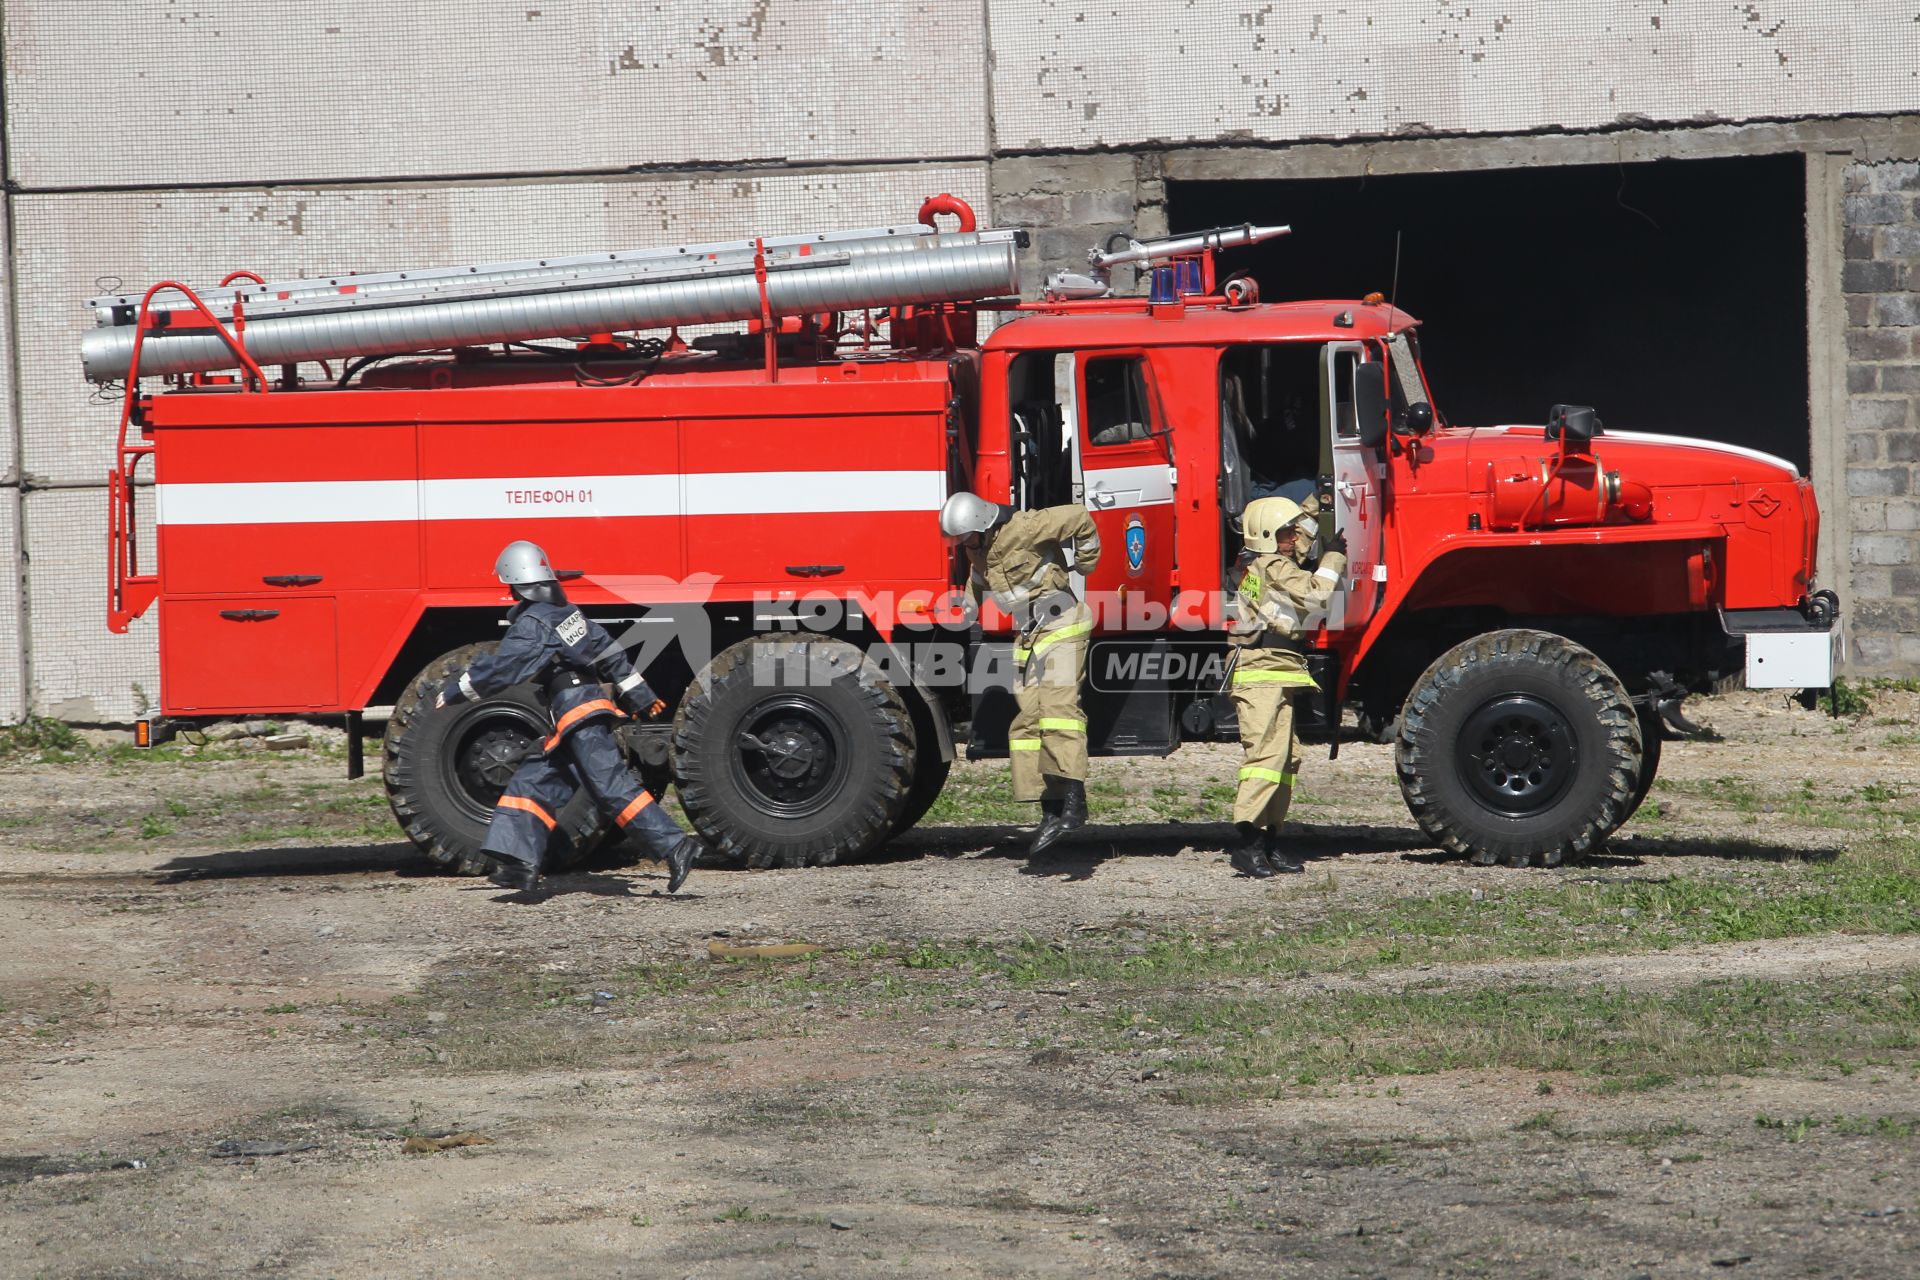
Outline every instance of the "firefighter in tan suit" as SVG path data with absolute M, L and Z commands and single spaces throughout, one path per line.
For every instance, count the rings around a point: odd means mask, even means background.
M 1337 533 L 1313 573 L 1302 564 L 1315 531 L 1314 517 L 1288 498 L 1266 497 L 1247 504 L 1242 523 L 1246 551 L 1251 552 L 1234 599 L 1235 620 L 1228 637 L 1238 650 L 1230 685 L 1244 754 L 1238 777 L 1233 816 L 1238 837 L 1230 856 L 1235 869 L 1258 878 L 1303 870 L 1299 862 L 1279 851 L 1277 831 L 1287 812 L 1301 761 L 1293 725 L 1295 697 L 1316 686 L 1308 672 L 1301 641 L 1313 615 L 1322 614 L 1337 588 L 1346 565 L 1345 538 Z
M 1092 611 L 1071 592 L 1072 573 L 1091 574 L 1100 557 L 1100 538 L 1090 514 L 1077 504 L 1020 512 L 962 492 L 949 499 L 941 513 L 942 533 L 966 546 L 973 565 L 973 590 L 984 592 L 1021 627 L 1013 650 L 1020 681 L 1014 695 L 1018 710 L 1008 729 L 1013 799 L 1041 802 L 1043 818 L 1028 851 L 1035 855 L 1086 821 L 1087 725 L 1080 694 L 1093 624 Z

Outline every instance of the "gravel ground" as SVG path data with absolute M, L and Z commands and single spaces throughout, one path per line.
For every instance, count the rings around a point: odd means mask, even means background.
M 1018 830 L 992 823 L 1004 765 L 960 762 L 941 817 L 862 865 L 797 871 L 701 870 L 677 898 L 652 866 L 591 865 L 532 902 L 428 871 L 399 837 L 372 779 L 349 783 L 325 733 L 284 754 L 243 742 L 133 759 L 101 736 L 90 748 L 8 761 L 0 816 L 0 1275 L 514 1275 L 1847 1276 L 1916 1274 L 1914 1152 L 1920 1109 L 1912 1026 L 1898 1005 L 1920 970 L 1915 694 L 1887 690 L 1864 716 L 1838 721 L 1753 693 L 1691 706 L 1722 740 L 1671 743 L 1650 806 L 1587 865 L 1553 870 L 1476 869 L 1432 851 L 1399 802 L 1388 747 L 1345 743 L 1336 762 L 1310 750 L 1293 835 L 1308 873 L 1260 885 L 1232 875 L 1219 851 L 1235 753 L 1214 747 L 1095 766 L 1095 824 L 1044 862 L 1021 860 Z M 1622 1076 L 1506 1046 L 1469 1062 L 1404 1058 L 1426 1000 L 1459 998 L 1470 1019 L 1504 992 L 1592 1007 L 1595 1048 L 1664 1016 L 1674 1062 L 1726 1066 Z M 1243 1034 L 1300 1062 L 1348 1037 L 1288 1019 L 1320 1008 L 1354 1010 L 1371 1065 L 1318 1074 L 1234 1066 Z M 1800 1000 L 1801 1020 L 1746 1028 L 1680 1018 L 1702 992 Z M 1258 1002 L 1262 1027 L 1212 1033 L 1170 1011 L 1219 997 Z M 707 959 L 713 944 L 817 943 L 813 959 L 740 965 Z M 1701 904 L 1668 917 L 1626 905 L 1596 924 L 1575 909 L 1608 893 Z M 469 1131 L 490 1143 L 403 1154 L 406 1137 Z M 1503 911 L 1498 928 L 1455 937 L 1447 921 L 1482 907 Z M 1194 956 L 1216 943 L 1280 961 L 1244 969 Z M 1896 1013 L 1847 1023 L 1860 1000 Z

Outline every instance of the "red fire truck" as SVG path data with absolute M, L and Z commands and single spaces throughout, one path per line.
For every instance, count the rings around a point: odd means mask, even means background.
M 1437 844 L 1485 863 L 1555 862 L 1596 849 L 1647 794 L 1680 699 L 1742 675 L 1755 688 L 1830 685 L 1838 633 L 1836 599 L 1812 581 L 1818 516 L 1812 485 L 1784 460 L 1734 445 L 1602 429 L 1592 409 L 1556 405 L 1545 426 L 1448 424 L 1426 388 L 1415 319 L 1381 299 L 1262 303 L 1253 280 L 1217 278 L 1220 254 L 1287 229 L 1237 227 L 1090 253 L 1087 273 L 1057 273 L 1038 301 L 1015 298 L 1022 233 L 978 229 L 962 201 L 936 196 L 910 225 L 644 251 L 275 282 L 238 272 L 204 294 L 168 281 L 140 295 L 99 298 L 82 354 L 88 376 L 127 388 L 111 502 L 109 626 L 118 631 L 157 602 L 163 714 L 175 720 L 246 715 L 345 716 L 358 770 L 361 713 L 389 705 L 384 774 L 401 825 L 437 863 L 471 872 L 493 799 L 543 730 L 539 702 L 523 692 L 436 713 L 431 692 L 501 628 L 503 593 L 488 571 L 504 542 L 535 539 L 563 569 L 569 595 L 631 646 L 673 709 L 670 722 L 628 726 L 624 739 L 657 788 L 672 783 L 702 836 L 756 866 L 822 864 L 868 852 L 920 819 L 939 794 L 960 744 L 974 757 L 1004 752 L 1010 622 L 991 611 L 973 623 L 954 604 L 962 567 L 937 533 L 937 508 L 961 487 L 1024 508 L 1084 502 L 1110 550 L 1084 585 L 1100 616 L 1087 693 L 1093 753 L 1166 755 L 1183 742 L 1235 740 L 1231 704 L 1219 693 L 1238 510 L 1261 492 L 1314 493 L 1351 550 L 1350 585 L 1313 634 L 1305 731 L 1337 744 L 1344 710 L 1369 734 L 1392 741 L 1408 808 Z M 158 546 L 136 546 L 135 500 L 150 461 Z M 591 847 L 597 826 L 582 797 L 566 818 L 574 849 Z M 1120 296 L 1113 275 L 1131 268 L 1144 292 Z

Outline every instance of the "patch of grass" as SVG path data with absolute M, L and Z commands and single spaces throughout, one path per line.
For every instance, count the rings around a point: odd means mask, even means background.
M 1523 986 L 1465 991 L 1386 992 L 1362 990 L 1280 998 L 1169 998 L 1117 1013 L 1109 1022 L 1116 1041 L 1141 1013 L 1180 1037 L 1181 1048 L 1168 1067 L 1242 1091 L 1283 1091 L 1304 1080 L 1422 1074 L 1453 1070 L 1508 1070 L 1569 1073 L 1596 1083 L 1736 1074 L 1819 1061 L 1839 1050 L 1911 1051 L 1920 1025 L 1920 1001 L 1911 992 L 1887 992 L 1884 981 L 1817 983 L 1749 982 L 1703 984 L 1663 993 Z
M 1912 1139 L 1920 1128 L 1920 1117 L 1887 1115 L 1875 1116 L 1854 1116 L 1837 1114 L 1825 1119 L 1809 1115 L 1790 1119 L 1760 1113 L 1755 1116 L 1755 1128 L 1779 1132 L 1786 1141 L 1796 1143 L 1806 1140 L 1817 1129 L 1826 1128 L 1835 1134 L 1843 1136 L 1861 1136 L 1899 1140 Z
M 0 726 L 0 757 L 15 757 L 27 755 L 68 755 L 85 752 L 88 746 L 66 722 L 46 717 L 30 716 L 15 724 Z
M 1330 911 L 1320 919 L 1281 930 L 1257 915 L 1213 929 L 1141 931 L 1125 927 L 1063 944 L 1029 937 L 990 945 L 979 941 L 921 943 L 901 961 L 909 967 L 992 973 L 1017 986 L 1051 986 L 1077 981 L 1167 987 L 1335 972 L 1358 974 L 1389 966 L 1516 958 L 1551 958 L 1832 933 L 1910 933 L 1920 929 L 1920 855 L 1911 840 L 1819 864 L 1786 864 L 1741 880 L 1680 876 L 1612 881 L 1569 880 L 1501 893 L 1454 891 Z
M 1866 686 L 1860 683 L 1847 681 L 1843 678 L 1836 678 L 1828 702 L 1836 716 L 1857 717 L 1867 714 L 1871 709 L 1871 698 Z
M 1525 1133 L 1544 1132 L 1565 1136 L 1570 1132 L 1560 1120 L 1560 1112 L 1554 1108 L 1536 1112 L 1513 1127 L 1514 1132 Z
M 1646 1149 L 1662 1145 L 1679 1138 L 1699 1135 L 1701 1131 L 1685 1121 L 1675 1120 L 1664 1122 L 1649 1122 L 1643 1126 L 1627 1129 L 1608 1131 L 1603 1136 L 1635 1148 Z
M 1038 821 L 1038 805 L 1012 802 L 1005 776 L 983 774 L 979 776 L 957 773 L 952 776 L 939 796 L 918 825 L 1004 826 L 1009 825 L 1028 825 Z
M 464 1071 L 595 1067 L 764 1036 L 842 1035 L 867 1020 L 917 1020 L 992 1004 L 991 995 L 1022 990 L 1074 996 L 1068 1005 L 1046 1001 L 1019 1032 L 1023 1046 L 1134 1055 L 1150 1044 L 1173 1054 L 1155 1068 L 1194 1079 L 1193 1092 L 1287 1090 L 1318 1081 L 1458 1069 L 1506 1068 L 1534 1074 L 1543 1097 L 1554 1089 L 1542 1076 L 1567 1073 L 1597 1093 L 1660 1090 L 1680 1078 L 1797 1065 L 1904 1061 L 1920 1028 L 1920 1011 L 1902 987 L 1776 984 L 1708 985 L 1671 993 L 1519 986 L 1487 990 L 1371 987 L 1304 994 L 1284 980 L 1313 974 L 1363 974 L 1388 966 L 1619 953 L 1683 944 L 1853 931 L 1895 934 L 1920 930 L 1920 844 L 1890 840 L 1827 864 L 1765 864 L 1724 879 L 1682 876 L 1556 881 L 1503 891 L 1453 892 L 1347 907 L 1305 896 L 1300 904 L 1323 914 L 1280 929 L 1264 914 L 1182 928 L 1133 919 L 1062 941 L 1042 938 L 880 940 L 773 968 L 692 960 L 643 963 L 593 975 L 530 973 L 514 962 L 439 979 L 413 998 L 369 1011 L 355 1022 L 405 1055 Z M 613 991 L 618 1000 L 597 1017 L 582 994 Z M 816 1008 L 854 1021 L 823 1024 L 802 1014 Z M 427 1008 L 458 1012 L 433 1027 L 423 1021 Z
M 1903 1140 L 1913 1138 L 1920 1129 L 1920 1116 L 1854 1116 L 1836 1115 L 1831 1122 L 1834 1133 L 1850 1136 L 1868 1136 Z
M 158 814 L 150 813 L 142 817 L 139 835 L 142 840 L 151 840 L 174 834 L 175 824 Z

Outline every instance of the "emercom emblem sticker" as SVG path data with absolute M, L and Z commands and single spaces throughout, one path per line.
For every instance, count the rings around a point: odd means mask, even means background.
M 1147 537 L 1142 518 L 1137 513 L 1130 517 L 1126 527 L 1124 540 L 1129 576 L 1137 576 L 1142 572 L 1146 553 Z

